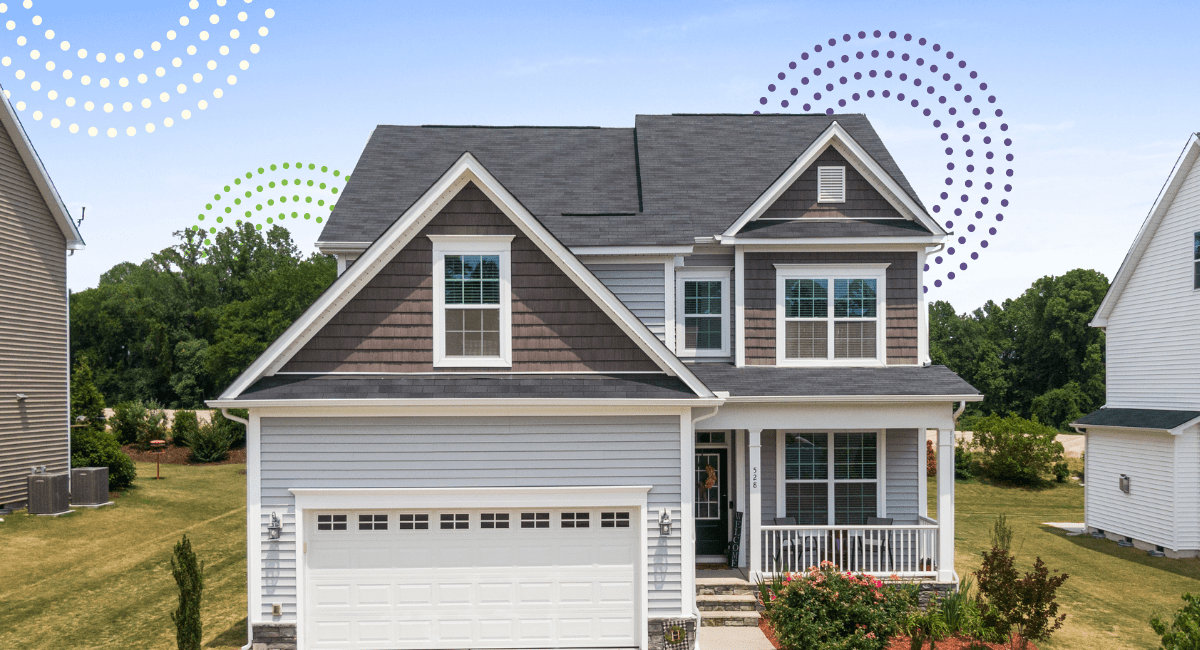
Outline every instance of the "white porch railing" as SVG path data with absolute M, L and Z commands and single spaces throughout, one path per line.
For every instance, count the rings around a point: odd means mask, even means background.
M 761 527 L 762 561 L 761 573 L 768 574 L 804 571 L 825 561 L 833 562 L 843 571 L 862 572 L 885 578 L 891 575 L 902 577 L 936 577 L 938 558 L 938 526 L 936 521 L 922 516 L 920 525 L 819 526 L 765 525 Z

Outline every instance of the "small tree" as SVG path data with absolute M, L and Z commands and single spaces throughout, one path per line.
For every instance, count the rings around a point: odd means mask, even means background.
M 146 425 L 146 406 L 139 401 L 125 401 L 117 404 L 114 408 L 114 413 L 110 422 L 111 428 L 119 443 L 123 445 L 132 444 L 137 442 Z
M 976 573 L 980 594 L 987 597 L 987 606 L 981 610 L 984 625 L 1004 635 L 1015 629 L 1019 639 L 1020 647 L 1025 648 L 1029 640 L 1039 641 L 1047 639 L 1053 631 L 1060 629 L 1067 615 L 1058 615 L 1058 605 L 1055 601 L 1056 590 L 1069 578 L 1067 574 L 1052 575 L 1040 557 L 1036 557 L 1032 570 L 1021 576 L 1016 567 L 1016 557 L 1011 553 L 1012 530 L 1002 514 L 996 521 L 991 532 L 992 548 L 984 552 L 981 567 Z
M 1156 614 L 1150 619 L 1150 624 L 1155 633 L 1160 636 L 1162 648 L 1166 650 L 1200 650 L 1200 598 L 1189 593 L 1185 593 L 1182 598 L 1185 602 L 1184 606 L 1177 611 L 1174 620 L 1168 623 L 1164 621 Z
M 103 396 L 94 384 L 94 374 L 86 360 L 81 360 L 76 366 L 72 374 L 70 388 L 71 416 L 72 424 L 77 424 L 77 418 L 82 417 L 90 428 L 101 430 L 105 429 L 104 420 L 104 413 L 105 405 Z
M 176 410 L 173 416 L 171 428 L 171 435 L 173 443 L 177 446 L 190 446 L 192 440 L 199 429 L 199 423 L 196 412 L 192 410 Z
M 171 613 L 171 618 L 177 629 L 177 650 L 201 650 L 202 624 L 200 614 L 203 583 L 203 562 L 199 561 L 191 546 L 190 542 L 185 534 L 180 542 L 176 543 L 171 561 L 172 574 L 179 588 L 179 604 L 177 609 Z

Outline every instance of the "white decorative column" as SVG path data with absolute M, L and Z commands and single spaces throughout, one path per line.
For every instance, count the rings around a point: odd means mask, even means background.
M 938 537 L 938 582 L 952 582 L 954 578 L 954 543 L 955 535 L 954 504 L 955 434 L 953 429 L 938 429 L 937 472 L 937 503 Z
M 749 474 L 746 456 L 746 433 L 742 430 L 734 430 L 733 434 L 734 452 L 738 482 L 736 498 L 736 511 L 743 514 L 742 530 L 740 531 L 739 548 L 739 553 L 735 561 L 739 567 L 746 564 L 745 560 L 748 546 L 747 542 L 749 526 L 748 517 L 746 511 L 749 483 L 746 478 Z
M 749 465 L 747 478 L 749 485 L 748 539 L 749 553 L 749 574 L 752 582 L 762 569 L 762 550 L 760 529 L 762 516 L 761 495 L 762 478 L 761 469 L 761 435 L 762 429 L 749 429 Z

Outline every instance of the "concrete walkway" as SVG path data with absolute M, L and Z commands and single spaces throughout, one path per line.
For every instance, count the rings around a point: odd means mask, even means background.
M 724 627 L 702 626 L 698 634 L 699 650 L 775 650 L 759 628 L 734 626 Z

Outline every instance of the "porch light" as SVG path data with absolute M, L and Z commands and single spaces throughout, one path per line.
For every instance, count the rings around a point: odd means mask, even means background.
M 279 540 L 282 532 L 282 525 L 276 513 L 272 511 L 271 516 L 271 522 L 267 527 L 269 540 Z
M 665 536 L 670 535 L 671 531 L 672 521 L 668 511 L 663 509 L 659 518 L 660 534 Z

